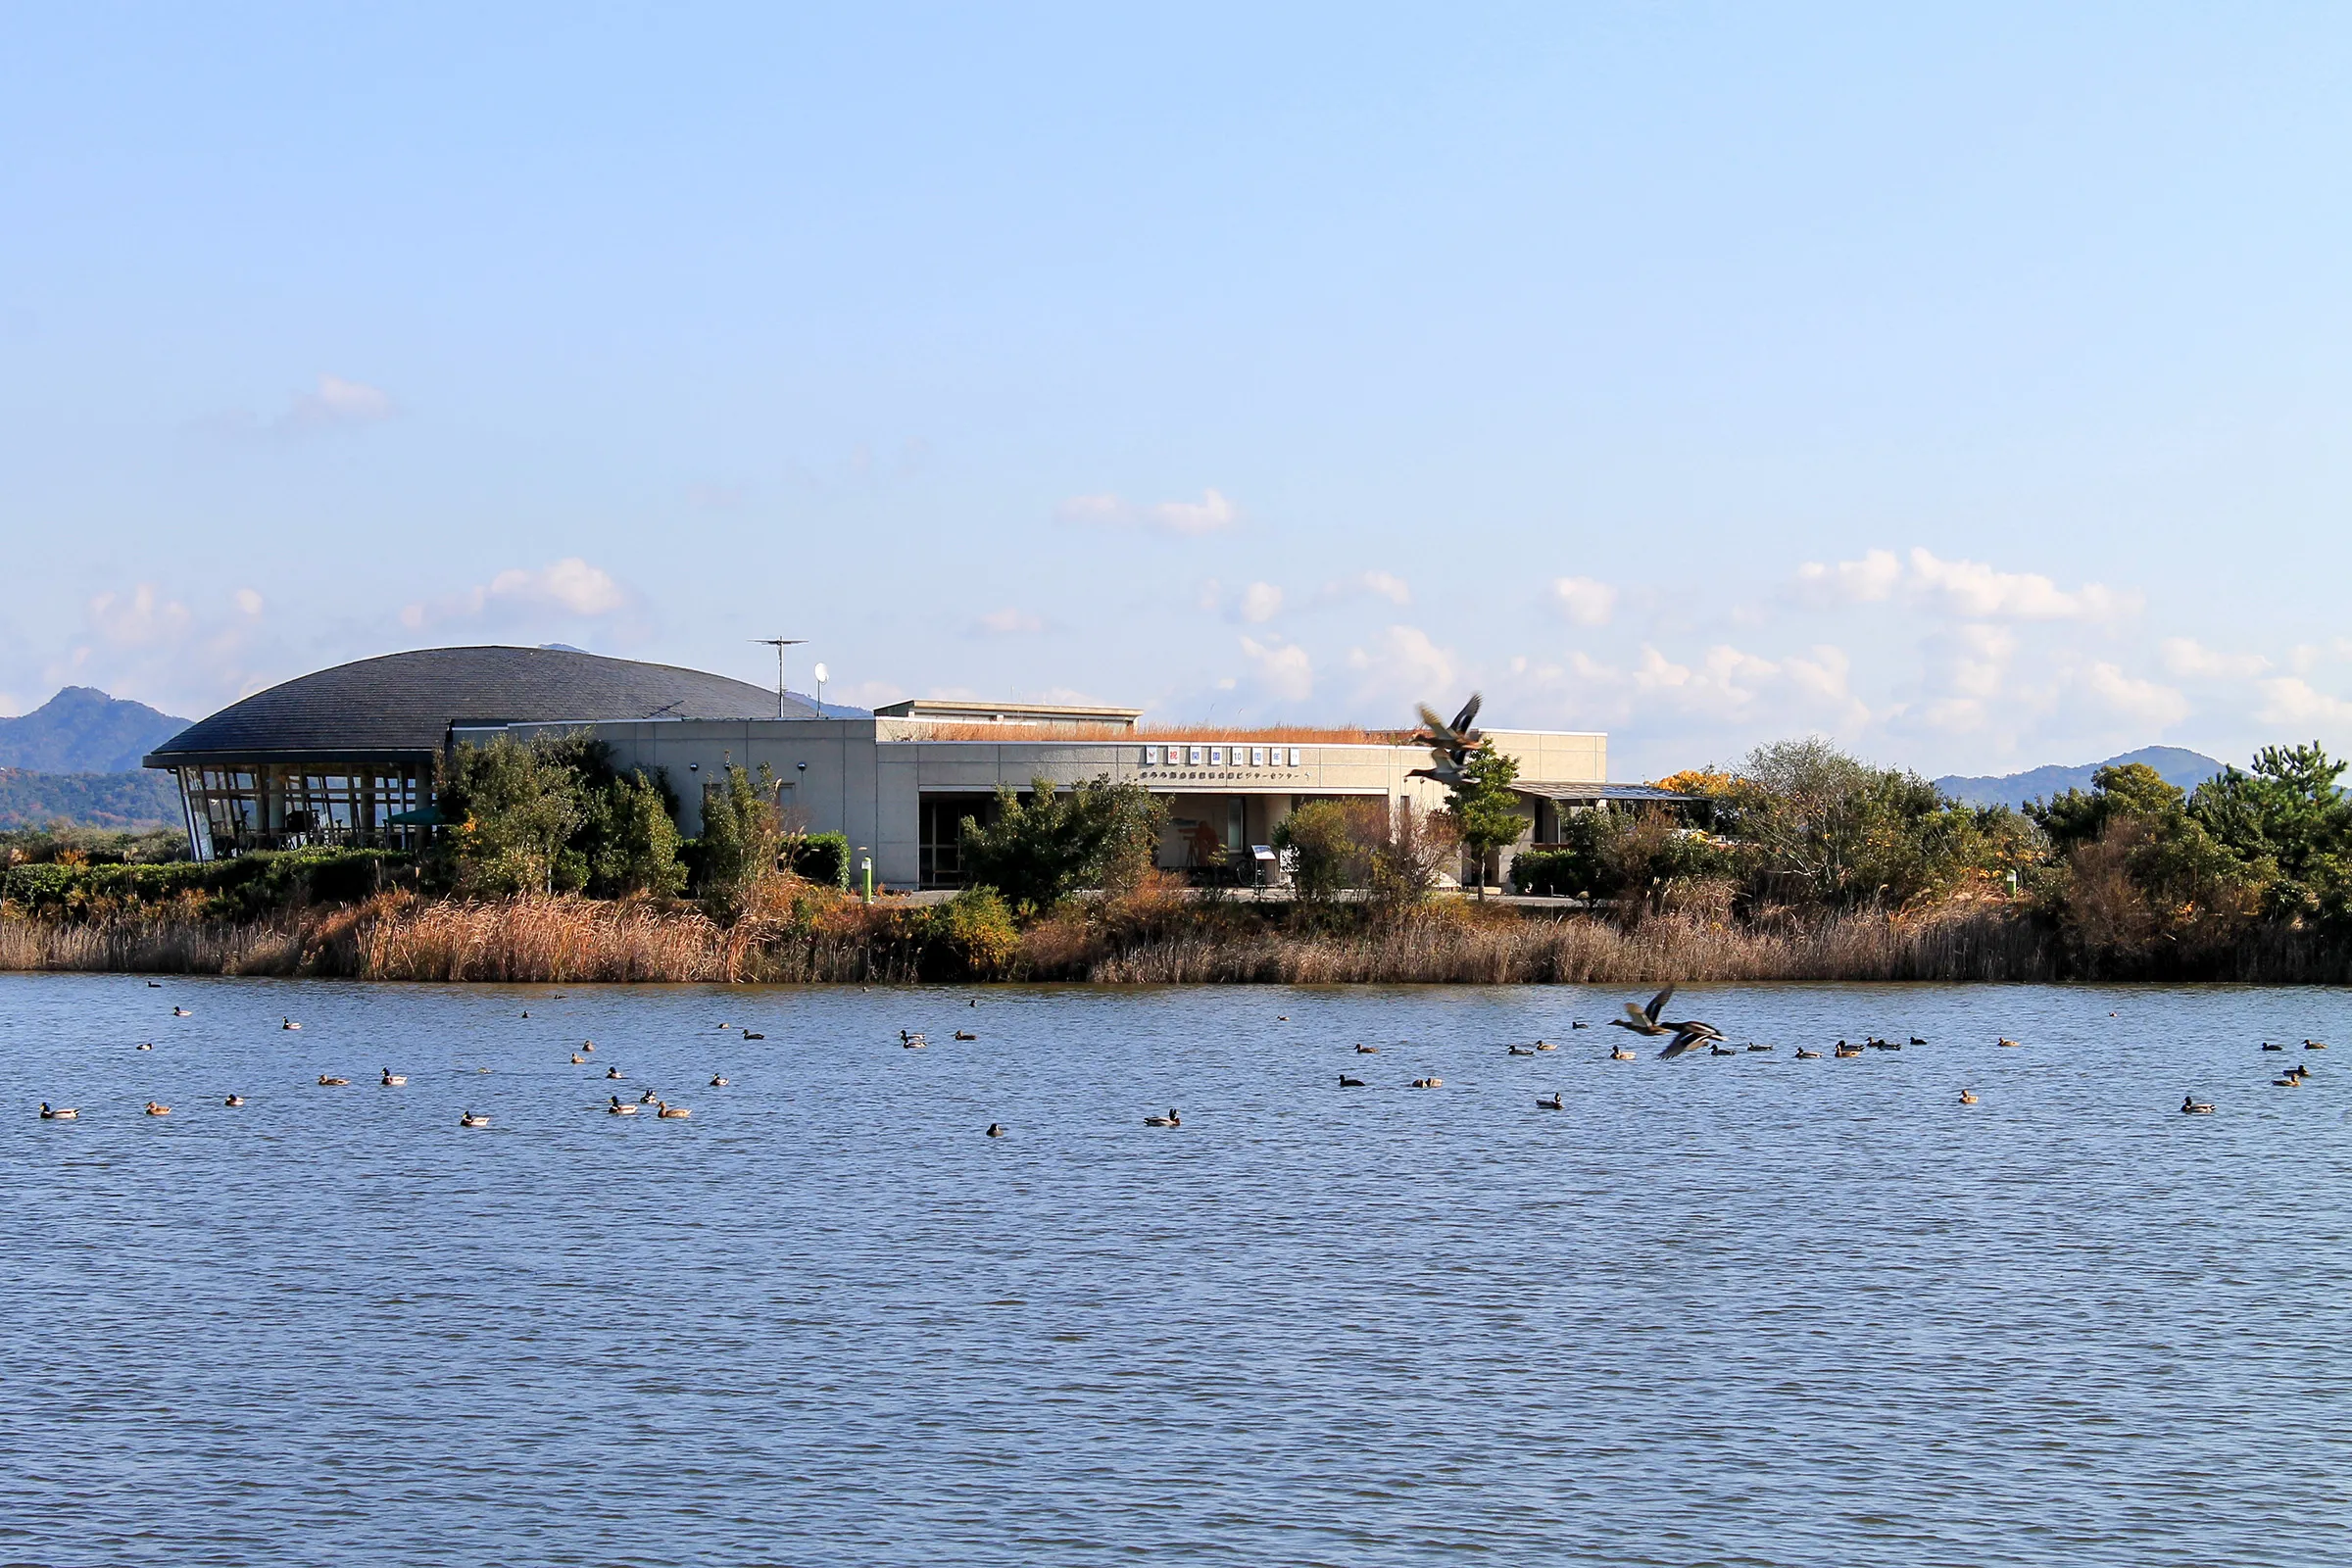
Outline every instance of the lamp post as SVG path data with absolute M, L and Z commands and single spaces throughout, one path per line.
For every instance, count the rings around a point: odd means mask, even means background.
M 856 849 L 861 858 L 859 863 L 862 879 L 862 901 L 869 906 L 873 896 L 873 864 L 871 857 L 867 852 L 867 847 L 859 846 Z

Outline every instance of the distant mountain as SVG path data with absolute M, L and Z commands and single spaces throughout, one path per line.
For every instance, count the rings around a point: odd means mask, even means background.
M 177 788 L 170 774 L 155 770 L 98 773 L 43 773 L 0 767 L 0 829 L 43 827 L 61 819 L 82 826 L 111 829 L 128 829 L 159 825 L 177 828 L 183 825 Z
M 190 723 L 139 703 L 116 699 L 94 688 L 68 686 L 32 713 L 0 720 L 0 765 L 48 773 L 112 773 L 138 770 L 142 757 Z
M 1994 777 L 1946 776 L 1934 781 L 1936 788 L 1957 801 L 1976 806 L 2006 805 L 2016 808 L 2033 800 L 2046 800 L 2069 789 L 2089 789 L 2094 771 L 2108 765 L 2146 763 L 2169 782 L 2187 790 L 2224 770 L 2225 763 L 2180 747 L 2147 747 L 2093 763 L 2077 766 L 2048 765 L 2014 774 Z

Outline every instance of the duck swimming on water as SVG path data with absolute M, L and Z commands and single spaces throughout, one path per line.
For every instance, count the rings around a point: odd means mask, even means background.
M 1548 1100 L 1539 1097 L 1536 1102 L 1537 1108 L 1544 1110 L 1564 1110 L 1564 1104 L 1561 1092 L 1555 1091 Z
M 2215 1109 L 2214 1102 L 2197 1101 L 2192 1095 L 2185 1095 L 2180 1108 L 2183 1113 L 2194 1114 L 2206 1114 L 2213 1113 Z
M 74 1107 L 53 1107 L 46 1102 L 41 1103 L 39 1114 L 41 1119 L 52 1120 L 72 1120 L 78 1118 L 78 1109 Z
M 1353 1078 L 1344 1072 L 1339 1075 L 1339 1088 L 1365 1087 L 1364 1081 L 1358 1078 Z
M 1144 1125 L 1151 1127 L 1176 1128 L 1181 1126 L 1181 1119 L 1178 1111 L 1172 1107 L 1165 1116 L 1151 1115 L 1144 1118 Z
M 491 1125 L 489 1116 L 476 1114 L 468 1110 L 461 1113 L 460 1125 L 464 1128 L 485 1128 Z
M 1965 1105 L 1973 1105 L 1980 1102 L 1979 1098 L 1973 1090 L 1965 1088 L 1960 1092 L 1959 1102 Z

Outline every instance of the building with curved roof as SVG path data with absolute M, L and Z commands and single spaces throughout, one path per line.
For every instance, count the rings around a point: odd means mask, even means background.
M 1300 803 L 1316 800 L 1444 806 L 1446 796 L 1409 733 L 1349 728 L 1143 726 L 1138 709 L 917 699 L 875 711 L 828 706 L 716 674 L 557 648 L 478 647 L 418 650 L 342 664 L 269 688 L 186 728 L 144 759 L 177 775 L 197 858 L 324 844 L 417 848 L 439 820 L 434 792 L 442 761 L 455 748 L 586 731 L 607 748 L 613 765 L 662 779 L 676 800 L 680 833 L 702 833 L 704 794 L 739 766 L 760 777 L 774 807 L 796 830 L 843 833 L 883 885 L 944 887 L 962 883 L 961 823 L 996 812 L 999 793 L 1103 780 L 1133 784 L 1160 799 L 1166 810 L 1156 864 L 1208 881 L 1279 877 L 1273 831 Z M 1606 736 L 1582 732 L 1490 730 L 1483 733 L 1517 761 L 1525 842 L 1556 839 L 1563 812 L 1675 802 L 1669 792 L 1606 785 Z
M 491 730 L 514 724 L 592 726 L 622 721 L 812 719 L 821 715 L 814 702 L 715 674 L 562 649 L 487 646 L 417 650 L 355 662 L 296 678 L 243 699 L 172 737 L 143 760 L 146 766 L 172 770 L 180 781 L 192 844 L 200 859 L 244 849 L 321 843 L 397 845 L 412 842 L 429 818 L 435 763 L 459 729 Z

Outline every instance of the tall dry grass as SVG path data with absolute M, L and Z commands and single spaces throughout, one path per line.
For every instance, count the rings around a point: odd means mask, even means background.
M 1208 906 L 1150 892 L 1090 909 L 1072 909 L 1028 927 L 1004 978 L 1119 983 L 1639 983 L 1676 981 L 2031 981 L 2092 977 L 2343 983 L 2346 955 L 2309 933 L 2258 932 L 2208 965 L 2126 974 L 2085 963 L 2043 920 L 2001 901 L 1959 901 L 1923 913 L 1872 913 L 1740 925 L 1693 911 L 1660 913 L 1627 926 L 1580 914 L 1442 905 L 1401 920 L 1338 922 L 1325 929 L 1283 927 L 1250 906 Z M 475 902 L 430 901 L 398 890 L 351 906 L 293 910 L 254 923 L 207 921 L 174 911 L 79 922 L 0 917 L 0 969 L 310 975 L 426 981 L 891 983 L 954 972 L 908 909 L 841 900 L 779 904 L 729 929 L 686 906 L 557 897 Z
M 1141 983 L 1627 983 L 1677 980 L 2019 981 L 2056 978 L 2059 956 L 2053 944 L 2029 921 L 1985 908 L 1916 920 L 1878 914 L 1860 914 L 1775 930 L 1734 926 L 1687 914 L 1658 915 L 1630 928 L 1587 917 L 1468 919 L 1440 914 L 1348 933 L 1173 933 L 1100 956 L 1085 977 L 1099 981 Z

